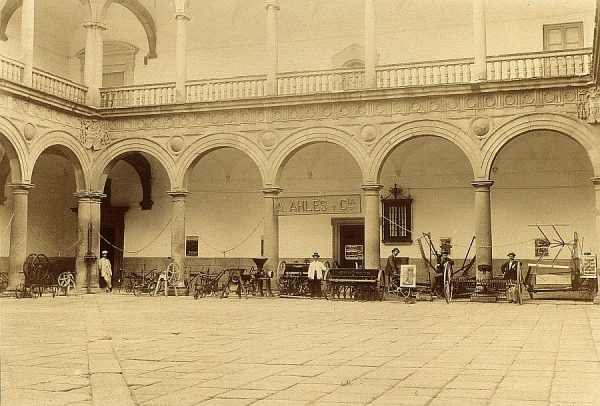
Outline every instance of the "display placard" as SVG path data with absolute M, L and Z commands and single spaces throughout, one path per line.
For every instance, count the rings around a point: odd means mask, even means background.
M 597 260 L 595 255 L 589 254 L 583 254 L 580 260 L 580 278 L 597 278 Z
M 363 245 L 345 245 L 345 259 L 348 260 L 363 260 Z
M 185 247 L 186 257 L 197 257 L 199 254 L 199 237 L 197 236 L 186 236 L 186 242 Z
M 416 265 L 400 265 L 400 287 L 416 287 L 416 278 L 417 272 Z

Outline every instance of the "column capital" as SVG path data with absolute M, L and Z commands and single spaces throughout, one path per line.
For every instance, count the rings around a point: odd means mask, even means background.
M 259 190 L 267 197 L 268 197 L 272 196 L 275 197 L 280 193 L 284 190 L 283 189 L 278 187 L 270 186 L 269 187 L 265 187 Z
M 379 184 L 364 184 L 360 186 L 362 187 L 361 188 L 367 195 L 369 194 L 378 195 L 380 190 L 383 189 L 383 185 Z
M 89 20 L 91 21 L 86 21 L 82 23 L 82 26 L 85 28 L 89 28 L 107 30 L 106 25 L 98 21 L 93 21 Z
M 35 187 L 33 184 L 25 182 L 16 182 L 14 183 L 10 183 L 9 186 L 13 189 L 13 193 L 24 193 L 24 194 L 28 193 L 29 189 L 31 189 Z
M 595 177 L 591 178 L 592 183 L 596 186 L 600 186 L 600 177 Z
M 487 179 L 476 179 L 472 181 L 471 180 L 471 184 L 474 188 L 479 189 L 485 189 L 489 190 L 494 183 L 494 181 Z
M 265 0 L 265 7 L 268 11 L 269 8 L 273 8 L 274 10 L 278 11 L 280 8 L 278 4 L 278 0 Z
M 100 203 L 102 199 L 106 197 L 106 194 L 103 193 L 98 191 L 79 191 L 74 193 L 73 192 L 73 196 L 77 198 L 79 202 L 84 202 L 84 201 Z
M 191 20 L 191 15 L 188 13 L 184 11 L 179 11 L 174 14 L 175 21 L 176 20 L 181 20 L 179 19 L 187 20 Z
M 170 190 L 172 191 L 167 191 L 166 193 L 171 196 L 173 201 L 178 201 L 185 200 L 185 199 L 189 193 L 189 191 L 185 190 Z

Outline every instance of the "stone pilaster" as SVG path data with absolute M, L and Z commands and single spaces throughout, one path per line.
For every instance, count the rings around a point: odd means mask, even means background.
M 380 198 L 379 191 L 384 187 L 379 184 L 362 185 L 365 210 L 364 221 L 364 227 L 365 233 L 364 240 L 364 258 L 363 262 L 365 268 L 380 268 L 380 243 L 381 239 L 380 232 Z
M 365 0 L 365 83 L 367 88 L 377 88 L 376 67 L 377 57 L 376 34 L 375 9 L 374 0 Z
M 24 68 L 23 79 L 23 84 L 27 86 L 32 86 L 33 76 L 34 31 L 35 13 L 35 0 L 23 0 L 21 10 L 21 45 Z
M 596 243 L 595 250 L 596 254 L 600 253 L 600 177 L 596 177 L 591 179 L 594 185 L 595 199 L 595 230 L 596 228 L 595 239 Z M 600 295 L 597 294 L 594 298 L 594 304 L 600 304 Z
M 28 206 L 28 195 L 29 191 L 34 185 L 27 183 L 14 183 L 9 185 L 14 189 L 12 193 L 13 199 L 13 212 L 11 224 L 9 255 L 8 290 L 14 290 L 17 285 L 24 283 L 23 265 L 28 254 L 27 249 Z
M 185 244 L 185 201 L 189 192 L 182 190 L 174 190 L 166 192 L 172 197 L 172 211 L 171 234 L 171 259 L 179 268 L 181 281 L 184 276 Z
M 269 270 L 276 271 L 279 261 L 279 219 L 276 212 L 276 208 L 277 198 L 282 189 L 275 187 L 268 187 L 261 190 L 264 197 L 264 220 L 263 224 L 264 246 L 264 256 L 268 258 L 268 259 L 264 267 Z
M 278 46 L 277 23 L 277 13 L 279 9 L 278 0 L 266 0 L 265 3 L 267 18 L 267 81 L 266 85 L 267 87 L 266 91 L 267 95 L 272 96 L 277 95 L 278 91 L 277 86 L 278 58 Z
M 476 248 L 477 266 L 482 265 L 492 265 L 492 243 L 491 220 L 491 206 L 490 191 L 494 181 L 485 179 L 478 179 L 471 182 L 475 190 L 475 216 L 476 220 L 475 227 L 475 242 Z M 492 278 L 492 272 L 480 273 L 478 269 L 477 274 L 477 278 Z
M 185 86 L 187 79 L 187 23 L 190 19 L 190 15 L 185 12 L 185 8 L 182 6 L 177 11 L 175 15 L 176 23 L 176 101 L 182 103 L 186 102 L 186 90 Z
M 485 0 L 472 0 L 473 10 L 473 39 L 474 61 L 474 70 L 472 73 L 472 81 L 478 82 L 487 80 L 487 65 L 486 61 L 487 55 L 486 30 Z

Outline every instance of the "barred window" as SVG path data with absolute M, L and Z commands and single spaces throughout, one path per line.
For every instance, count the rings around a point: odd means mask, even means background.
M 382 198 L 382 211 L 383 215 L 382 224 L 382 235 L 384 243 L 412 242 L 412 199 L 410 196 L 406 197 L 402 195 L 402 190 L 395 185 L 390 190 L 390 194 L 387 198 Z

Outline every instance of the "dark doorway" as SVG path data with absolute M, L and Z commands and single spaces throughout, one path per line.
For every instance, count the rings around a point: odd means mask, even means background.
M 339 224 L 339 261 L 340 267 L 363 267 L 364 232 L 364 225 L 350 224 Z

